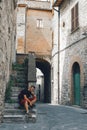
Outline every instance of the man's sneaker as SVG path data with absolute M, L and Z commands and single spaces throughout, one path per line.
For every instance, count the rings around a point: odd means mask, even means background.
M 36 107 L 36 105 L 34 103 L 31 107 L 30 105 L 30 109 L 32 109 Z
M 29 114 L 29 110 L 25 113 L 28 114 Z

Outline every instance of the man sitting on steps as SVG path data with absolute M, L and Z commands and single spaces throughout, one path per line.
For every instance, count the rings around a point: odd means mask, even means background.
M 28 88 L 21 91 L 18 97 L 19 101 L 19 103 L 22 107 L 23 105 L 26 111 L 26 113 L 29 113 L 29 107 L 31 107 L 32 108 L 36 101 L 36 95 L 34 94 L 35 92 L 35 86 L 34 87 L 33 85 L 29 87 L 28 85 Z

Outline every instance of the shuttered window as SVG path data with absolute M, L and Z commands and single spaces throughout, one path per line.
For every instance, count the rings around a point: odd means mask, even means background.
M 78 2 L 71 10 L 71 31 L 73 31 L 77 29 L 79 25 L 78 10 Z
M 43 20 L 41 19 L 37 19 L 37 28 L 43 28 Z

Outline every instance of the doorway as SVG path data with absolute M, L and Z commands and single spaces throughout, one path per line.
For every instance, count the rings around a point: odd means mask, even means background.
M 73 65 L 73 89 L 74 101 L 74 105 L 76 105 L 80 106 L 80 67 L 78 63 L 76 61 Z

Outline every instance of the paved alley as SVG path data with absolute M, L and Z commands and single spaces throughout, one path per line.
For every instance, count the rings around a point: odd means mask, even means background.
M 10 124 L 11 123 L 5 124 L 4 123 L 0 125 L 0 130 L 25 130 L 23 129 L 32 130 L 87 130 L 87 110 L 79 108 L 73 107 L 64 106 L 58 105 L 42 104 L 37 104 L 37 119 L 36 123 L 22 123 L 24 124 L 20 123 L 21 124 L 16 123 Z

